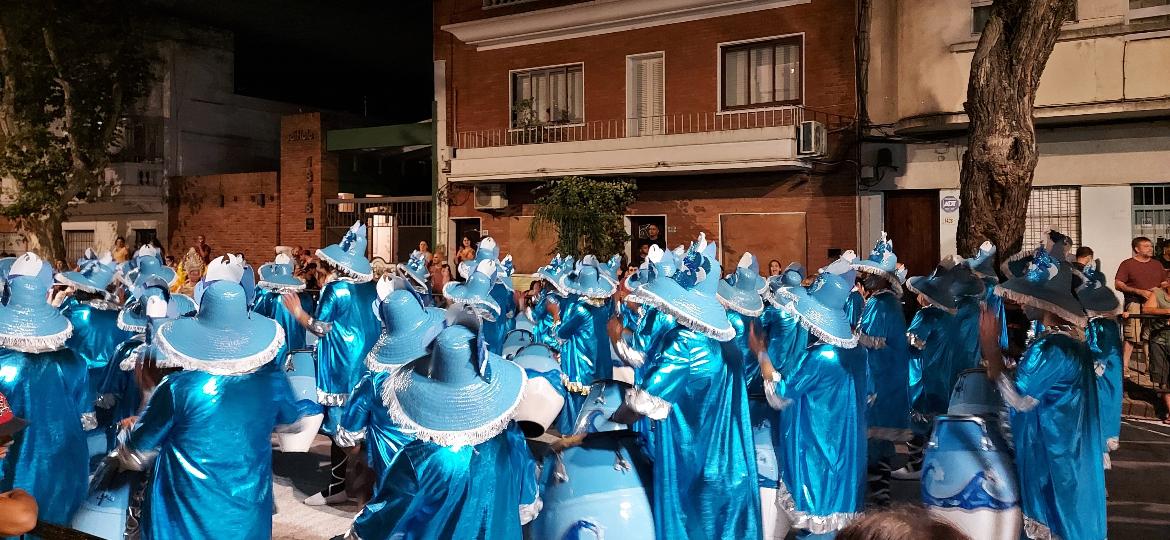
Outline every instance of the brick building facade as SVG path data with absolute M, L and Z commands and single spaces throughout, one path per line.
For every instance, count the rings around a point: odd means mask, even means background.
M 633 241 L 626 252 L 636 257 L 638 237 L 647 223 L 658 224 L 669 246 L 689 241 L 700 232 L 721 242 L 724 262 L 749 249 L 762 259 L 798 260 L 813 267 L 824 263 L 830 249 L 853 249 L 858 243 L 855 152 L 856 82 L 854 47 L 856 32 L 854 3 L 842 0 L 763 0 L 752 3 L 709 0 L 665 0 L 654 2 L 607 2 L 440 0 L 435 3 L 436 100 L 441 165 L 439 205 L 447 205 L 438 236 L 454 247 L 465 230 L 485 230 L 516 258 L 518 271 L 529 272 L 546 259 L 551 238 L 528 239 L 527 224 L 533 212 L 531 191 L 543 179 L 571 175 L 635 178 L 639 199 L 628 211 Z M 812 119 L 827 129 L 828 148 L 820 152 L 802 152 L 801 122 Z M 474 190 L 497 184 L 508 200 L 504 208 L 478 209 Z

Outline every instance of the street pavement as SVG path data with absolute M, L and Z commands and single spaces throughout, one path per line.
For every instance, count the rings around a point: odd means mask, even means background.
M 1107 474 L 1109 535 L 1113 538 L 1137 539 L 1170 537 L 1170 426 L 1147 420 L 1128 418 L 1123 421 L 1120 448 L 1112 454 L 1112 468 Z M 354 503 L 331 507 L 307 507 L 301 501 L 307 496 L 324 488 L 328 481 L 329 444 L 327 438 L 319 437 L 310 454 L 285 454 L 274 451 L 274 491 L 278 512 L 274 517 L 273 537 L 278 540 L 326 540 L 345 533 L 359 508 Z M 894 481 L 891 492 L 895 501 L 914 504 L 920 502 L 920 484 L 915 481 Z

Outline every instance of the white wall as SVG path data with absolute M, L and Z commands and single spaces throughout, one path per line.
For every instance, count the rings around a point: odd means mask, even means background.
M 958 225 L 958 221 L 959 211 L 949 213 L 941 210 L 941 202 L 945 197 L 952 196 L 958 198 L 960 193 L 958 189 L 944 189 L 939 191 L 939 197 L 940 211 L 939 216 L 940 244 L 940 256 L 943 257 L 957 253 L 957 244 L 956 240 Z
M 1113 277 L 1119 264 L 1131 255 L 1132 189 L 1128 186 L 1084 186 L 1081 190 L 1081 224 L 1082 244 L 1093 248 L 1096 257 L 1102 261 L 1102 268 L 1108 276 Z

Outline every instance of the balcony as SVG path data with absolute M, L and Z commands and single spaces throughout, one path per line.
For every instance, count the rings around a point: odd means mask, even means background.
M 757 111 L 690 113 L 648 117 L 593 121 L 564 125 L 547 125 L 535 128 L 484 130 L 457 133 L 448 179 L 452 182 L 525 180 L 572 175 L 684 174 L 708 172 L 785 170 L 806 170 L 812 167 L 812 156 L 797 155 L 797 131 L 801 121 L 812 120 L 820 122 L 830 130 L 851 125 L 851 119 L 800 107 L 787 107 Z

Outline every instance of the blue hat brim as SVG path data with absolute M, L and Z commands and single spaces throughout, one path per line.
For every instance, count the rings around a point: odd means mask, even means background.
M 40 353 L 56 351 L 66 347 L 66 341 L 72 336 L 73 327 L 69 319 L 46 301 L 39 304 L 11 304 L 0 307 L 0 347 L 27 353 Z
M 1083 326 L 1087 321 L 1086 315 L 1080 303 L 1070 290 L 1066 291 L 1060 291 L 1029 280 L 1025 277 L 1009 279 L 995 288 L 995 294 L 1017 303 L 1027 305 L 1051 313 L 1064 319 L 1069 322 Z
M 748 317 L 757 317 L 763 312 L 764 306 L 762 296 L 755 290 L 746 290 L 742 288 L 728 284 L 726 280 L 721 280 L 718 285 L 717 298 L 724 307 Z
M 396 266 L 397 270 L 410 278 L 416 285 L 429 288 L 430 284 L 428 282 L 429 274 L 425 275 L 404 264 L 401 263 Z
M 888 270 L 869 260 L 864 260 L 850 265 L 851 268 L 859 272 L 876 275 L 885 279 L 897 295 L 901 296 L 903 291 L 901 281 L 893 271 Z
M 103 294 L 107 292 L 105 288 L 108 284 L 104 286 L 93 281 L 87 276 L 80 272 L 74 271 L 66 271 L 55 275 L 54 278 L 56 282 L 87 292 L 98 294 Z
M 176 285 L 177 279 L 177 274 L 174 269 L 167 267 L 161 267 L 155 271 L 148 273 L 142 273 L 138 267 L 129 271 L 126 276 L 129 283 L 134 286 L 140 283 L 151 276 L 158 276 L 172 286 Z
M 285 342 L 284 330 L 272 319 L 249 312 L 230 321 L 211 325 L 198 317 L 184 318 L 170 321 L 163 325 L 158 332 L 156 342 L 166 357 L 159 362 L 160 367 L 177 367 L 189 370 L 197 370 L 218 375 L 233 375 L 249 373 L 273 360 Z
M 572 274 L 568 274 L 562 277 L 560 284 L 562 289 L 572 294 L 584 297 L 596 299 L 602 299 L 610 297 L 617 292 L 617 285 L 601 275 L 604 271 L 599 271 L 598 276 L 595 282 L 589 283 L 581 281 Z
M 487 353 L 486 377 L 476 377 L 464 385 L 438 381 L 421 374 L 431 362 L 431 357 L 424 357 L 406 364 L 393 374 L 383 389 L 383 399 L 392 420 L 413 431 L 417 438 L 446 446 L 473 446 L 494 437 L 506 428 L 522 398 L 527 379 L 524 369 L 498 355 Z
M 686 289 L 673 279 L 664 277 L 653 280 L 636 291 L 637 296 L 644 304 L 652 306 L 675 318 L 678 323 L 720 341 L 728 341 L 734 338 L 736 332 L 727 318 L 725 310 L 716 297 L 704 294 L 694 289 Z
M 355 256 L 343 250 L 339 245 L 334 244 L 317 250 L 316 255 L 331 265 L 337 268 L 340 272 L 349 276 L 359 283 L 367 282 L 373 280 L 373 271 L 370 262 L 363 256 Z
M 938 280 L 927 276 L 915 276 L 908 279 L 905 286 L 911 291 L 916 294 L 922 295 L 928 302 L 953 314 L 957 308 L 957 301 L 950 291 L 950 287 Z
M 486 320 L 493 321 L 501 315 L 501 307 L 490 295 L 490 291 L 474 291 L 468 284 L 451 281 L 444 286 L 442 293 L 444 297 L 451 302 L 466 304 L 476 311 L 477 315 Z
M 444 327 L 445 313 L 442 309 L 431 307 L 424 309 L 422 316 L 411 324 L 392 333 L 383 330 L 367 357 L 367 367 L 376 372 L 383 366 L 400 366 L 426 355 L 428 348 Z
M 846 348 L 853 348 L 857 346 L 858 338 L 853 332 L 849 321 L 843 309 L 832 309 L 820 303 L 810 294 L 795 294 L 789 303 L 782 305 L 783 309 L 796 316 L 803 327 L 822 341 L 831 345 Z
M 256 284 L 257 287 L 270 290 L 291 291 L 298 292 L 305 289 L 305 282 L 301 279 L 291 274 L 277 273 L 275 263 L 266 263 L 258 269 L 259 279 Z
M 121 330 L 129 332 L 140 333 L 145 332 L 149 319 L 135 301 L 119 311 L 115 325 Z M 171 293 L 168 303 L 168 312 L 167 321 L 191 315 L 197 311 L 197 307 L 192 299 L 187 295 Z

